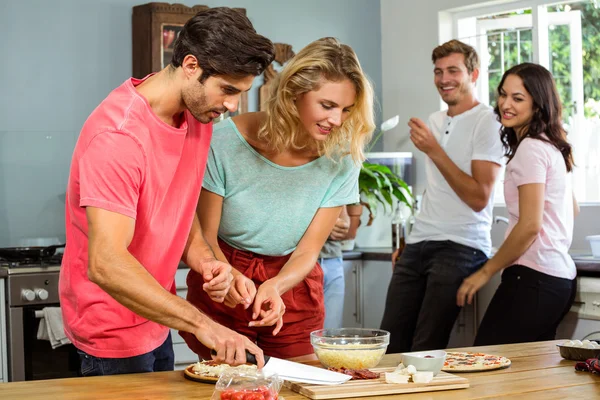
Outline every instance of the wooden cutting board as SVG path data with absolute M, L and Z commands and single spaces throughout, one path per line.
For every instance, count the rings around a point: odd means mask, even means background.
M 294 391 L 314 400 L 327 399 L 336 399 L 354 397 L 361 397 L 382 395 L 437 391 L 468 388 L 469 384 L 468 379 L 464 378 L 444 372 L 440 372 L 430 383 L 424 384 L 413 383 L 401 384 L 392 384 L 386 383 L 384 373 L 379 379 L 367 380 L 352 380 L 343 384 L 330 386 L 305 384 L 285 381 L 285 386 Z M 387 372 L 392 372 L 395 368 L 370 368 L 371 371 L 380 373 Z

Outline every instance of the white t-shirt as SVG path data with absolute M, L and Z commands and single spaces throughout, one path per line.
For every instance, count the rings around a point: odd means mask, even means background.
M 573 221 L 572 174 L 567 172 L 563 156 L 556 147 L 551 144 L 538 139 L 525 138 L 519 145 L 513 159 L 507 164 L 504 186 L 504 192 L 507 209 L 509 216 L 509 226 L 506 232 L 507 237 L 519 219 L 519 196 L 518 187 L 525 184 L 544 183 L 544 202 L 542 226 L 535 240 L 522 256 L 514 262 L 552 276 L 568 279 L 574 279 L 576 275 L 576 267 L 568 252 L 572 241 L 573 229 Z
M 450 186 L 431 159 L 426 157 L 426 188 L 415 224 L 406 243 L 415 243 L 426 240 L 442 241 L 447 240 L 482 250 L 488 257 L 491 250 L 491 241 L 490 232 L 492 219 L 493 191 L 487 205 L 482 211 L 476 212 L 463 202 Z M 500 125 L 491 107 L 483 104 L 479 104 L 469 110 L 453 117 L 448 116 L 446 111 L 440 111 L 432 114 L 428 120 L 429 128 L 451 160 L 465 173 L 472 176 L 471 165 L 472 160 L 490 161 L 500 165 L 504 165 L 504 154 L 500 138 Z

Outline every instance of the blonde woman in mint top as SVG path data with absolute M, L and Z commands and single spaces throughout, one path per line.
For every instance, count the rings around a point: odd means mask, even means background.
M 561 122 L 561 104 L 552 76 L 548 70 L 538 64 L 524 63 L 507 70 L 498 86 L 498 103 L 495 110 L 502 125 L 501 138 L 509 160 L 506 169 L 504 185 L 505 200 L 510 219 L 506 239 L 496 254 L 481 269 L 465 279 L 457 294 L 457 301 L 460 306 L 471 301 L 476 291 L 488 282 L 491 276 L 503 268 L 502 281 L 493 298 L 481 323 L 475 342 L 475 346 L 484 345 L 529 342 L 555 339 L 556 327 L 570 308 L 576 292 L 576 268 L 568 252 L 572 239 L 574 215 L 578 209 L 572 193 L 571 179 L 573 164 L 572 151 Z
M 265 354 L 282 358 L 296 358 L 313 354 L 308 333 L 323 327 L 324 315 L 323 290 L 323 272 L 316 260 L 340 213 L 342 206 L 359 201 L 358 176 L 363 156 L 363 146 L 370 138 L 374 127 L 372 86 L 366 78 L 352 49 L 332 38 L 324 38 L 311 43 L 299 52 L 282 70 L 275 81 L 266 112 L 244 114 L 224 121 L 215 126 L 202 189 L 197 210 L 205 236 L 219 260 L 229 262 L 234 268 L 234 280 L 223 304 L 211 301 L 204 290 L 202 277 L 191 270 L 188 276 L 188 300 L 212 318 L 247 336 L 261 347 Z M 193 336 L 183 333 L 191 349 L 204 358 L 209 358 L 209 350 Z

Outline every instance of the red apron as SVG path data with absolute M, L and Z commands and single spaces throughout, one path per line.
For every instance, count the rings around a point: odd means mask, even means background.
M 261 327 L 248 327 L 248 323 L 252 320 L 252 305 L 246 311 L 241 304 L 232 309 L 221 303 L 213 302 L 202 288 L 204 281 L 201 275 L 191 269 L 187 277 L 187 300 L 215 321 L 247 337 L 261 348 L 266 355 L 282 358 L 290 358 L 314 353 L 310 341 L 310 332 L 323 329 L 324 315 L 323 272 L 318 262 L 304 280 L 281 296 L 286 308 L 283 318 L 283 327 L 275 337 L 271 334 L 275 326 Z M 258 288 L 262 283 L 278 274 L 291 255 L 281 256 L 264 256 L 252 252 L 235 249 L 219 239 L 220 248 L 231 265 L 255 283 Z M 194 335 L 186 332 L 179 332 L 190 348 L 205 359 L 210 359 L 210 351 L 198 341 Z

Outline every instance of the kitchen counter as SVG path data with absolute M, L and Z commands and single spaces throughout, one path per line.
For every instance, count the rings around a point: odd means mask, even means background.
M 379 247 L 377 248 L 356 248 L 351 251 L 343 251 L 343 260 L 360 260 L 383 261 L 391 261 L 392 247 Z M 577 268 L 578 276 L 585 276 L 600 277 L 600 258 L 595 258 L 588 254 L 578 251 L 574 251 L 572 256 Z M 185 263 L 180 262 L 178 269 L 189 268 Z M 0 268 L 0 278 L 2 275 L 2 271 Z
M 574 251 L 570 254 L 575 263 L 578 272 L 578 276 L 583 276 L 600 277 L 600 258 L 595 258 L 588 253 L 580 251 Z M 349 260 L 356 259 L 382 261 L 391 261 L 392 248 L 380 247 L 382 248 L 357 248 L 352 251 L 347 252 L 343 252 L 343 258 Z
M 558 353 L 555 345 L 561 341 L 547 341 L 534 343 L 490 346 L 460 349 L 464 351 L 478 351 L 505 356 L 511 359 L 512 364 L 510 368 L 494 371 L 464 374 L 455 374 L 469 379 L 470 388 L 449 391 L 431 392 L 410 395 L 410 399 L 471 399 L 492 398 L 537 399 L 600 398 L 600 376 L 573 371 L 575 362 L 562 359 Z M 0 398 L 12 399 L 25 398 L 32 400 L 41 399 L 147 399 L 209 399 L 213 392 L 214 385 L 194 382 L 184 379 L 182 371 L 111 376 L 8 383 L 0 384 Z M 396 354 L 384 356 L 380 367 L 397 366 L 401 357 Z M 307 398 L 284 387 L 280 394 L 287 400 L 298 400 Z M 359 399 L 379 399 L 408 398 L 403 395 L 390 395 L 375 397 L 362 397 Z

